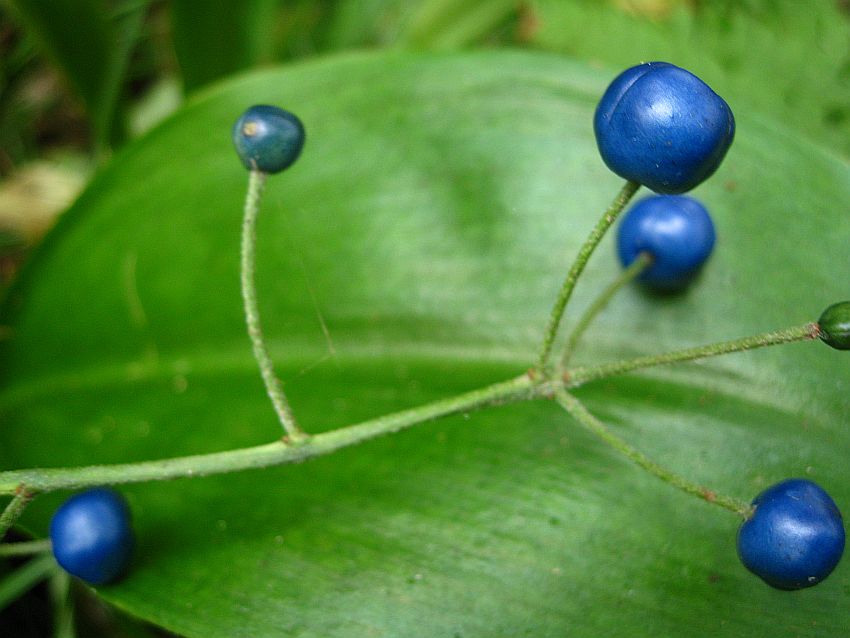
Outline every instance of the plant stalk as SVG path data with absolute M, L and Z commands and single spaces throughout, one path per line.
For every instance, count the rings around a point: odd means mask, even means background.
M 552 310 L 549 322 L 546 329 L 537 364 L 537 369 L 542 372 L 547 366 L 551 352 L 565 309 L 577 282 L 592 254 L 605 234 L 634 195 L 640 186 L 637 182 L 627 181 L 617 195 L 584 242 L 571 266 L 559 292 Z
M 241 248 L 241 283 L 247 329 L 253 348 L 253 352 L 268 394 L 287 437 L 293 442 L 303 439 L 307 436 L 298 425 L 293 412 L 284 392 L 282 384 L 274 371 L 274 366 L 266 345 L 261 325 L 255 282 L 256 225 L 266 174 L 256 170 L 251 170 L 245 204 Z
M 640 275 L 652 262 L 652 257 L 646 252 L 641 252 L 635 260 L 625 269 L 619 275 L 613 282 L 603 290 L 587 309 L 578 321 L 568 339 L 562 358 L 562 368 L 566 367 L 580 340 L 591 323 L 606 306 L 617 292 Z
M 578 400 L 575 396 L 563 389 L 557 389 L 555 393 L 555 399 L 575 420 L 638 466 L 670 485 L 690 495 L 695 496 L 746 518 L 752 511 L 751 505 L 735 498 L 723 495 L 691 481 L 664 467 L 613 433 Z
M 8 530 L 17 520 L 31 500 L 34 498 L 34 491 L 25 486 L 21 481 L 0 493 L 13 495 L 12 499 L 0 515 L 0 542 Z
M 215 453 L 136 463 L 67 468 L 28 469 L 0 472 L 0 494 L 13 494 L 22 484 L 32 493 L 85 488 L 108 484 L 130 483 L 220 474 L 298 462 L 319 456 L 421 423 L 457 413 L 470 411 L 495 403 L 503 404 L 537 396 L 550 391 L 542 381 L 534 381 L 527 373 L 518 377 L 455 396 L 320 434 L 296 441 L 279 440 L 269 444 Z
M 816 322 L 804 325 L 760 334 L 744 338 L 659 354 L 646 356 L 599 365 L 579 367 L 564 373 L 564 377 L 567 387 L 574 388 L 591 381 L 620 374 L 634 370 L 647 368 L 665 364 L 699 359 L 775 345 L 818 338 L 820 330 Z
M 50 539 L 42 539 L 38 540 L 26 541 L 21 542 L 5 543 L 0 544 L 0 557 L 17 556 L 23 556 L 47 552 L 51 550 L 52 545 Z
M 58 570 L 59 568 L 52 554 L 46 554 L 32 559 L 22 566 L 5 577 L 0 583 L 0 609 L 2 609 Z

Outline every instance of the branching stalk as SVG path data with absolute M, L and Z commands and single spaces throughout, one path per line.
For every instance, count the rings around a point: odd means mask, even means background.
M 604 309 L 617 292 L 640 275 L 652 262 L 652 257 L 646 252 L 641 252 L 635 260 L 625 269 L 620 273 L 618 277 L 597 296 L 578 321 L 568 339 L 562 358 L 562 368 L 566 367 L 580 340 L 586 330 L 599 313 Z
M 637 182 L 627 181 L 591 232 L 580 249 L 562 285 L 553 307 L 548 325 L 544 334 L 544 338 L 537 364 L 538 371 L 543 371 L 547 366 L 551 352 L 565 309 L 577 282 L 592 254 L 605 234 L 634 195 L 640 186 Z
M 0 494 L 14 493 L 23 484 L 31 491 L 44 492 L 67 489 L 81 489 L 100 485 L 130 483 L 220 474 L 297 462 L 319 456 L 421 423 L 457 413 L 470 411 L 492 404 L 504 404 L 550 392 L 542 381 L 533 381 L 529 375 L 525 374 L 518 377 L 459 395 L 317 435 L 296 442 L 276 441 L 270 444 L 215 453 L 136 463 L 69 468 L 34 469 L 0 472 Z

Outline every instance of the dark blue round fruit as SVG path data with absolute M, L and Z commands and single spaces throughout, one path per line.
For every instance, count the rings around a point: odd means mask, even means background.
M 737 539 L 738 554 L 744 566 L 773 587 L 784 590 L 794 590 L 813 586 L 825 579 L 838 564 L 845 546 L 845 533 L 841 514 L 830 496 L 817 484 L 805 479 L 788 479 L 770 487 L 753 500 L 754 514 L 740 526 Z
M 832 305 L 824 311 L 818 321 L 820 333 L 820 338 L 828 345 L 836 349 L 843 350 L 850 350 L 850 301 L 844 301 Z
M 595 112 L 594 125 L 597 143 L 603 160 L 612 171 L 625 179 L 637 182 L 659 193 L 678 194 L 692 189 L 713 174 L 719 166 L 734 138 L 735 122 L 729 105 L 700 79 L 686 70 L 665 62 L 649 62 L 627 69 L 614 80 L 604 94 Z
M 709 213 L 700 202 L 690 196 L 656 195 L 639 200 L 625 215 L 618 229 L 617 242 L 618 255 L 623 266 L 627 267 L 643 252 L 648 253 L 653 262 L 640 275 L 639 280 L 654 288 L 661 290 L 678 290 L 689 283 L 711 254 L 715 241 L 715 230 Z
M 246 110 L 234 125 L 232 133 L 233 142 L 239 156 L 246 168 L 271 174 L 282 171 L 294 163 L 301 153 L 305 140 L 305 131 L 302 123 L 295 115 L 278 107 L 266 105 L 255 105 Z
M 58 563 L 69 573 L 91 584 L 104 584 L 115 580 L 122 575 L 128 566 L 134 542 L 130 519 L 130 511 L 123 497 L 112 489 L 96 488 L 76 495 L 65 501 L 55 513 L 50 524 L 50 535 L 53 553 Z

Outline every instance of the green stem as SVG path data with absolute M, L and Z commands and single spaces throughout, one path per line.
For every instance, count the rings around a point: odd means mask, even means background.
M 2 540 L 8 530 L 16 521 L 29 503 L 34 497 L 34 492 L 28 488 L 24 489 L 22 481 L 1 492 L 5 494 L 14 494 L 13 498 L 8 504 L 0 516 L 0 540 Z
M 566 367 L 580 340 L 586 330 L 598 314 L 603 310 L 618 291 L 641 274 L 652 262 L 651 254 L 643 251 L 613 282 L 603 290 L 587 309 L 577 322 L 569 338 L 562 357 L 562 367 Z
M 38 540 L 10 543 L 6 543 L 0 544 L 0 557 L 15 556 L 19 556 L 35 554 L 46 552 L 51 550 L 51 543 L 49 539 L 42 539 Z
M 562 285 L 550 316 L 537 364 L 537 370 L 542 371 L 546 368 L 564 311 L 579 278 L 592 254 L 606 232 L 614 222 L 640 186 L 637 182 L 627 181 L 591 232 L 580 249 Z
M 319 456 L 421 423 L 456 413 L 470 411 L 490 404 L 511 402 L 540 395 L 551 390 L 547 385 L 525 374 L 518 377 L 455 396 L 346 427 L 315 435 L 297 442 L 277 441 L 264 445 L 215 453 L 137 463 L 68 468 L 29 469 L 0 472 L 0 494 L 14 493 L 22 484 L 30 490 L 45 492 L 63 489 L 78 489 L 107 484 L 118 484 L 219 474 L 297 462 Z
M 13 572 L 0 582 L 0 609 L 3 609 L 30 589 L 59 569 L 51 553 L 34 558 L 18 569 Z
M 598 419 L 573 395 L 562 389 L 555 390 L 555 400 L 582 425 L 595 434 L 607 444 L 646 471 L 679 490 L 724 508 L 745 518 L 751 514 L 752 506 L 738 499 L 723 495 L 691 481 L 660 465 L 613 433 Z
M 816 323 L 810 323 L 801 326 L 759 334 L 754 336 L 702 346 L 605 364 L 575 368 L 564 375 L 568 387 L 576 387 L 590 381 L 608 377 L 630 371 L 665 364 L 693 360 L 791 342 L 816 339 L 821 331 Z
M 50 592 L 53 605 L 53 611 L 54 625 L 53 638 L 75 638 L 76 634 L 74 624 L 74 602 L 71 590 L 71 579 L 69 574 L 61 569 L 57 569 L 50 581 Z
M 275 374 L 272 360 L 266 346 L 260 320 L 255 283 L 256 220 L 258 215 L 266 174 L 252 169 L 250 173 L 248 190 L 245 202 L 241 249 L 241 280 L 247 331 L 252 343 L 254 356 L 257 361 L 267 392 L 285 432 L 291 441 L 296 441 L 306 437 L 305 433 L 299 428 L 280 381 Z

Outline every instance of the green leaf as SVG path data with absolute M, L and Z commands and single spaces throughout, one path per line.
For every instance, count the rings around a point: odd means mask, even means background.
M 208 91 L 118 156 L 65 216 L 7 298 L 2 318 L 15 328 L 2 359 L 5 384 L 0 392 L 0 468 L 135 461 L 261 443 L 281 436 L 243 332 L 237 268 L 241 206 L 247 177 L 230 146 L 230 125 L 251 102 L 280 104 L 303 117 L 309 138 L 300 163 L 270 180 L 259 223 L 258 288 L 266 332 L 295 411 L 306 429 L 317 432 L 442 397 L 520 373 L 532 363 L 556 290 L 577 247 L 621 184 L 597 156 L 590 123 L 595 102 L 617 70 L 596 70 L 553 55 L 496 52 L 456 56 L 355 55 L 252 74 Z M 735 556 L 736 517 L 675 491 L 627 463 L 576 425 L 550 401 L 495 408 L 431 423 L 300 465 L 226 476 L 127 487 L 139 541 L 128 578 L 98 593 L 124 610 L 183 635 L 207 638 L 247 636 L 782 636 L 842 634 L 850 607 L 847 560 L 822 586 L 795 594 L 773 591 L 743 569 Z M 658 298 L 629 287 L 590 330 L 577 365 L 727 339 L 815 319 L 828 303 L 847 297 L 850 175 L 847 164 L 758 114 L 739 111 L 737 139 L 720 171 L 696 193 L 714 213 L 719 237 L 717 251 L 697 284 L 683 295 Z M 746 499 L 786 476 L 809 476 L 849 512 L 850 386 L 846 355 L 812 342 L 649 371 L 586 385 L 577 393 L 614 431 L 671 467 L 726 493 Z M 573 299 L 580 309 L 617 270 L 610 239 L 600 247 Z M 41 536 L 59 494 L 37 498 L 22 522 Z

